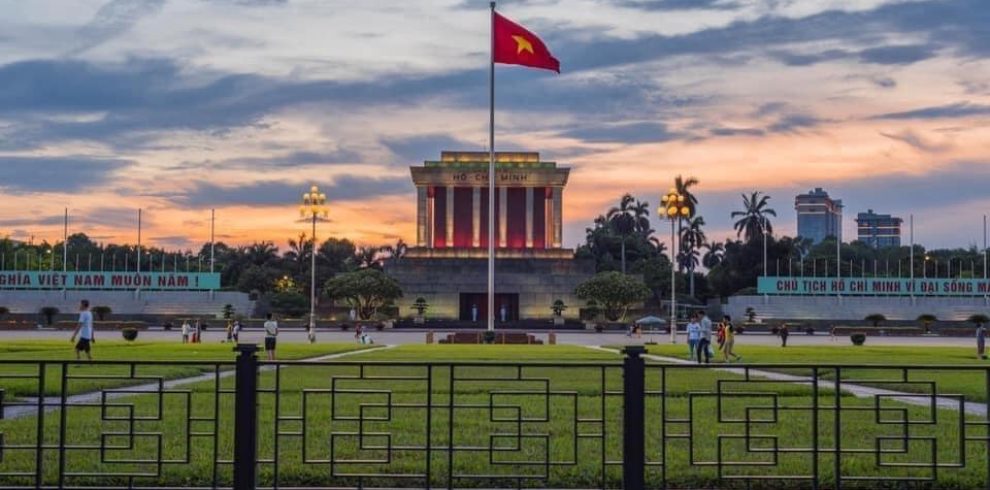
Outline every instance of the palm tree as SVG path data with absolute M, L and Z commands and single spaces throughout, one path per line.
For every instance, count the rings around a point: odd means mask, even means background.
M 619 206 L 611 208 L 606 215 L 609 224 L 614 232 L 621 237 L 621 270 L 624 275 L 626 272 L 626 237 L 636 232 L 637 221 L 635 213 L 634 198 L 629 194 L 625 194 L 620 200 Z
M 397 261 L 404 257 L 408 249 L 407 245 L 401 238 L 397 240 L 396 245 L 385 245 L 379 248 L 379 251 L 387 258 L 393 259 Z
M 381 252 L 379 248 L 368 246 L 370 247 L 360 247 L 355 254 L 355 259 L 360 268 L 381 268 Z
M 684 206 L 689 209 L 688 216 L 679 216 L 677 224 L 678 230 L 678 236 L 680 236 L 683 223 L 685 219 L 693 218 L 696 213 L 698 201 L 697 197 L 691 192 L 690 188 L 701 183 L 697 178 L 693 177 L 683 178 L 680 174 L 675 178 L 674 187 L 677 193 L 684 196 Z M 679 265 L 679 269 L 683 272 L 683 267 Z
M 694 259 L 689 262 L 681 261 L 681 268 L 687 268 L 690 274 L 690 294 L 694 297 L 694 271 L 698 264 L 697 255 L 697 250 L 701 248 L 706 241 L 706 237 L 702 229 L 705 224 L 704 218 L 700 216 L 687 219 L 687 226 L 681 230 L 680 240 L 682 252 L 688 252 L 684 257 L 690 256 Z
M 705 267 L 709 269 L 713 268 L 719 264 L 724 260 L 725 248 L 722 243 L 714 242 L 710 242 L 705 244 L 706 251 L 703 256 L 702 263 Z
M 758 191 L 754 191 L 750 196 L 742 195 L 744 211 L 734 211 L 730 214 L 732 218 L 741 218 L 734 223 L 734 227 L 737 231 L 737 236 L 742 237 L 744 236 L 746 241 L 750 242 L 765 233 L 770 236 L 773 232 L 771 223 L 767 216 L 777 216 L 775 211 L 767 207 L 770 196 L 764 195 Z
M 648 238 L 648 242 L 654 247 L 655 252 L 659 255 L 663 255 L 666 251 L 666 245 L 657 237 L 652 235 Z
M 273 242 L 267 241 L 262 242 L 256 242 L 243 251 L 247 255 L 249 262 L 259 267 L 267 265 L 276 260 L 278 255 L 278 249 Z

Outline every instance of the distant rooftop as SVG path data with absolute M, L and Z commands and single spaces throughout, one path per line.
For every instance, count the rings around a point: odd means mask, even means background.
M 430 160 L 424 162 L 426 167 L 441 166 L 459 166 L 474 167 L 488 165 L 490 156 L 488 151 L 442 151 L 440 161 Z M 519 167 L 556 168 L 556 162 L 541 161 L 539 152 L 495 152 L 495 161 L 498 167 L 514 166 Z

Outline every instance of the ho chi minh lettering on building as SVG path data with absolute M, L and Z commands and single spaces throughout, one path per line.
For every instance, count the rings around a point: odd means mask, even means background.
M 132 289 L 174 291 L 201 290 L 214 290 L 220 288 L 220 275 L 215 273 L 203 273 L 101 272 L 57 272 L 35 271 L 5 271 L 0 274 L 0 289 L 52 289 L 87 290 L 91 289 L 128 290 Z
M 759 277 L 757 290 L 759 294 L 772 295 L 808 296 L 813 295 L 888 296 L 931 296 L 980 297 L 990 295 L 990 279 L 967 279 L 955 278 L 949 279 L 917 278 L 913 279 L 895 278 L 830 278 L 798 277 L 771 277 Z

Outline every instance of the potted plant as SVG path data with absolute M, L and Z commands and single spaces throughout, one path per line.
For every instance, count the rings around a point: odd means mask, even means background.
M 921 322 L 924 328 L 924 333 L 926 334 L 930 333 L 930 325 L 938 320 L 935 315 L 929 313 L 925 313 L 918 316 L 917 321 Z
M 10 310 L 6 307 L 0 306 L 0 319 L 10 313 Z
M 747 321 L 750 323 L 754 323 L 755 321 L 756 316 L 756 312 L 754 308 L 752 307 L 747 307 L 745 310 L 745 316 L 747 317 Z
M 496 339 L 496 335 L 494 331 L 492 330 L 486 330 L 483 335 L 483 342 L 486 344 L 492 344 L 494 343 Z
M 805 329 L 805 333 L 808 335 L 814 335 L 815 333 L 815 329 L 812 327 L 808 327 Z
M 860 346 L 864 344 L 866 339 L 866 335 L 862 333 L 855 333 L 850 336 L 851 341 L 855 346 Z
M 564 324 L 564 319 L 562 315 L 567 308 L 566 304 L 560 299 L 556 299 L 553 303 L 551 307 L 554 316 L 553 318 L 553 322 L 555 326 L 559 326 Z
M 866 316 L 863 320 L 871 322 L 873 327 L 879 327 L 881 322 L 886 321 L 886 317 L 882 314 L 878 313 L 874 313 Z
M 971 323 L 972 323 L 977 327 L 979 327 L 986 323 L 990 322 L 990 317 L 984 314 L 973 314 L 966 320 Z
M 132 327 L 128 327 L 121 330 L 121 334 L 126 341 L 133 342 L 138 336 L 138 330 Z
M 601 331 L 600 327 L 597 322 L 600 312 L 600 308 L 595 300 L 589 300 L 586 304 L 586 306 L 583 310 L 583 314 L 585 322 L 586 328 L 593 328 L 597 331 Z
M 59 314 L 60 310 L 56 307 L 52 306 L 46 306 L 39 310 L 40 314 L 44 317 L 48 326 L 52 326 L 53 322 L 55 316 Z
M 235 312 L 235 310 L 232 304 L 224 304 L 222 311 L 222 318 L 229 321 L 233 319 Z
M 425 299 L 419 296 L 413 303 L 411 307 L 412 310 L 416 311 L 416 315 L 414 319 L 414 324 L 421 324 L 425 323 L 425 314 L 429 307 L 429 306 Z
M 107 316 L 113 313 L 111 307 L 103 305 L 98 305 L 91 308 L 92 313 L 95 315 L 98 321 L 105 321 Z

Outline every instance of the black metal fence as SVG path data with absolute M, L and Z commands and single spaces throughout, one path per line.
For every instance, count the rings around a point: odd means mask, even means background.
M 236 362 L 128 362 L 0 361 L 0 488 L 610 488 L 990 488 L 990 368 L 982 366 L 685 365 L 646 362 L 640 348 L 629 348 L 622 363 L 420 362 L 259 362 L 252 346 L 242 346 Z

